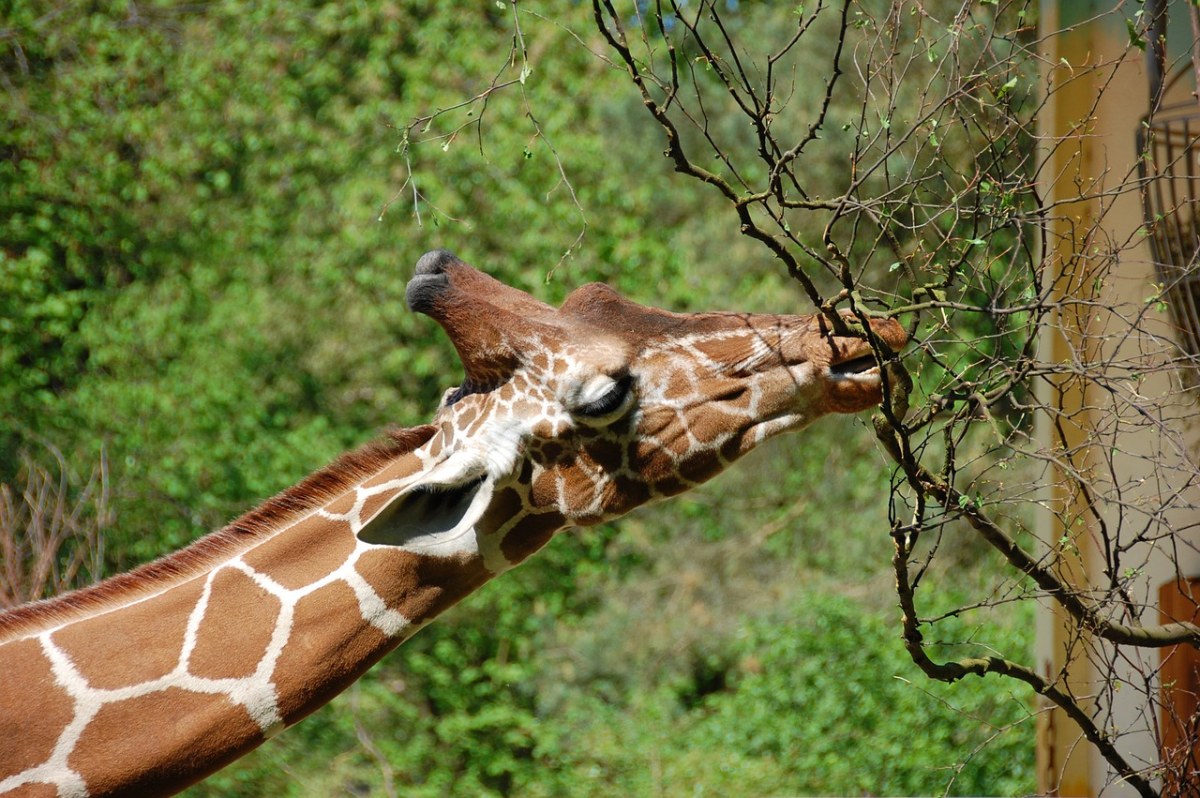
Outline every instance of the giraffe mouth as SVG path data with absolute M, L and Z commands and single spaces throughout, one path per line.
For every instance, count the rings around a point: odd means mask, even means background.
M 869 379 L 879 379 L 878 363 L 873 355 L 869 352 L 857 357 L 830 365 L 828 370 L 831 377 L 835 379 L 852 379 L 856 380 Z

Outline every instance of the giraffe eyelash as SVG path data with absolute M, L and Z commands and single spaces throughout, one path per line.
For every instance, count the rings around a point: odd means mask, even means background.
M 612 388 L 598 399 L 573 410 L 575 415 L 591 418 L 601 418 L 615 412 L 624 406 L 632 388 L 633 380 L 629 374 L 625 374 L 617 378 Z

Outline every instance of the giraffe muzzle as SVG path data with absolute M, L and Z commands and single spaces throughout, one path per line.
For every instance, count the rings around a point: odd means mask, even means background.
M 862 339 L 837 339 L 833 349 L 833 357 L 828 363 L 825 373 L 825 383 L 830 409 L 836 412 L 858 412 L 882 401 L 883 379 L 879 359 L 869 343 Z M 907 345 L 908 337 L 903 327 L 893 319 L 872 319 L 870 323 L 872 332 L 882 345 L 879 356 L 886 365 Z

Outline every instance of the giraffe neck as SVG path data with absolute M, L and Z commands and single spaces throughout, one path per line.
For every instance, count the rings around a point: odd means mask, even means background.
M 169 793 L 205 777 L 324 704 L 415 631 L 493 576 L 480 555 L 467 551 L 432 555 L 363 542 L 356 533 L 425 469 L 426 449 L 433 428 L 426 428 L 398 449 L 351 456 L 282 495 L 239 523 L 171 557 L 87 591 L 0 618 L 0 793 L 76 795 Z

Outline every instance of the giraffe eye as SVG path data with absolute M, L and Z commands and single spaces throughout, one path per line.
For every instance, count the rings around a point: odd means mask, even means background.
M 627 408 L 629 399 L 632 394 L 631 390 L 633 381 L 631 376 L 627 374 L 618 378 L 608 392 L 597 399 L 575 408 L 573 412 L 578 416 L 595 419 L 604 418 Z

